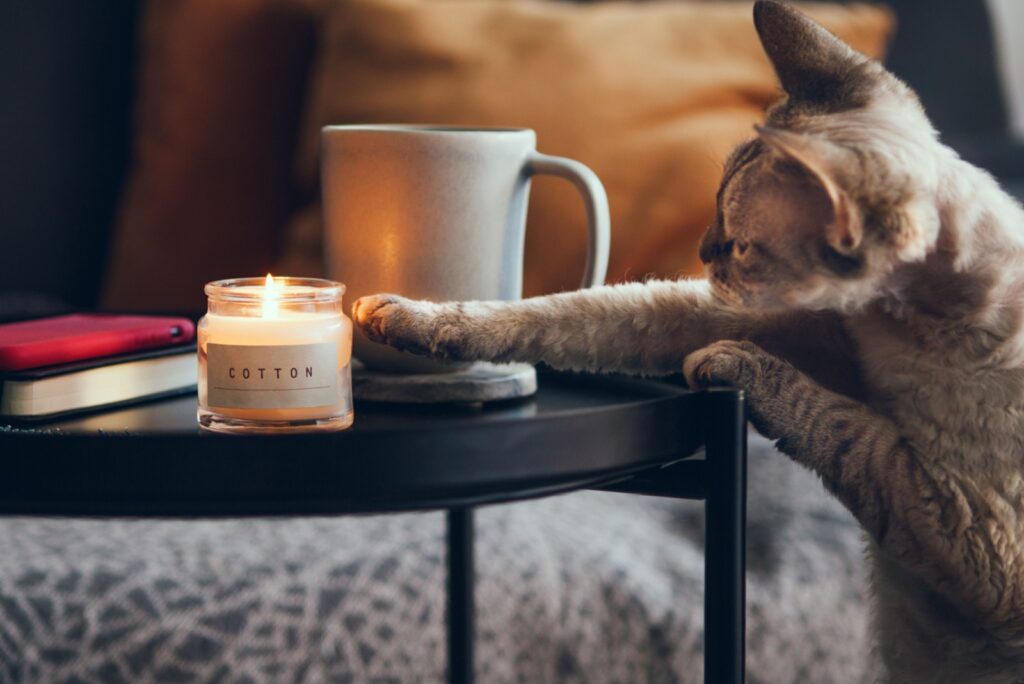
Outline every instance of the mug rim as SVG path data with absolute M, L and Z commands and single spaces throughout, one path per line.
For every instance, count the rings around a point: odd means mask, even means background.
M 535 133 L 534 129 L 523 127 L 485 126 L 471 126 L 436 124 L 395 124 L 348 124 L 326 125 L 321 128 L 321 133 L 342 132 L 379 132 L 413 134 L 508 134 Z

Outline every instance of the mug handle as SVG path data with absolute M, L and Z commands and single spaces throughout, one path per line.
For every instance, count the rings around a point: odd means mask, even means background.
M 585 165 L 575 160 L 532 152 L 527 158 L 526 171 L 530 176 L 543 174 L 559 177 L 570 181 L 582 195 L 585 202 L 588 222 L 588 252 L 586 266 L 581 287 L 586 288 L 604 285 L 608 265 L 610 245 L 610 221 L 608 201 L 604 187 L 595 173 Z

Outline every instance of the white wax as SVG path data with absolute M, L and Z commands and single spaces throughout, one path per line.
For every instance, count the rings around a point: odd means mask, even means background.
M 270 316 L 233 316 L 208 313 L 200 325 L 197 336 L 200 352 L 200 405 L 207 405 L 206 361 L 208 344 L 247 346 L 297 345 L 336 342 L 338 353 L 338 372 L 346 372 L 351 359 L 352 322 L 340 312 L 330 313 L 296 312 L 281 310 Z M 300 408 L 260 409 L 209 406 L 217 413 L 233 417 L 256 420 L 308 420 L 334 415 L 336 406 Z
M 273 317 L 227 316 L 209 313 L 205 317 L 205 339 L 201 340 L 202 350 L 206 351 L 206 343 L 247 346 L 254 345 L 287 345 L 310 344 L 338 340 L 339 367 L 346 365 L 351 357 L 351 320 L 339 313 L 319 313 L 282 311 Z

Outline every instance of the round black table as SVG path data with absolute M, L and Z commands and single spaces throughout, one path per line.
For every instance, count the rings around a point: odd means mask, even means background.
M 618 377 L 541 373 L 539 394 L 527 400 L 468 406 L 409 406 L 357 403 L 355 425 L 346 432 L 289 436 L 217 435 L 202 432 L 196 427 L 194 395 L 33 426 L 0 429 L 0 514 L 192 517 L 344 514 L 444 508 L 448 510 L 449 674 L 452 682 L 472 681 L 473 579 L 473 506 L 588 488 L 706 500 L 705 681 L 717 684 L 743 681 L 745 472 L 746 438 L 743 393 L 728 388 L 693 393 L 676 384 Z

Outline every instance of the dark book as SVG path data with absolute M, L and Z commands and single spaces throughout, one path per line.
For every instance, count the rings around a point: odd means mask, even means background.
M 179 394 L 195 390 L 197 379 L 197 360 L 195 343 L 27 370 L 0 373 L 0 416 L 16 420 L 38 420 Z

